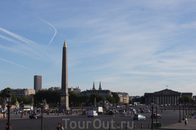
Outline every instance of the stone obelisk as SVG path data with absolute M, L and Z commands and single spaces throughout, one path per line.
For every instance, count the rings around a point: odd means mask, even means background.
M 68 86 L 68 69 L 67 54 L 67 46 L 65 40 L 64 42 L 63 48 L 62 63 L 62 75 L 61 88 L 60 101 L 61 105 L 60 103 L 60 109 L 63 110 L 63 109 L 66 110 L 70 110 L 69 105 L 69 101 Z

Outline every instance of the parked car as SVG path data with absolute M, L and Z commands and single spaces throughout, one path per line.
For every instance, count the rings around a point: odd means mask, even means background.
M 162 115 L 154 113 L 153 116 L 153 118 L 162 118 Z M 152 114 L 151 117 L 152 119 Z
M 29 115 L 30 120 L 31 119 L 36 118 L 34 119 L 41 118 L 41 115 L 37 113 Z
M 133 118 L 133 120 L 146 120 L 146 117 L 143 115 L 139 114 L 135 114 Z

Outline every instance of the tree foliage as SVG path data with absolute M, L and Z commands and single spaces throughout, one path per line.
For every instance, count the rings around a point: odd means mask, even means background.
M 81 104 L 81 100 L 80 95 L 73 92 L 69 92 L 69 104 L 71 104 L 71 106 L 80 106 Z
M 179 103 L 183 103 L 184 101 L 182 97 L 179 98 Z
M 104 97 L 99 95 L 100 94 L 92 93 L 90 96 L 89 101 L 91 104 L 94 104 L 95 97 L 96 98 L 96 102 L 103 101 Z
M 16 101 L 16 99 L 19 103 L 23 101 L 24 104 L 30 104 L 32 100 L 27 97 L 23 97 L 17 96 L 13 93 L 12 89 L 8 87 L 8 88 L 3 89 L 0 94 L 0 103 L 2 103 L 5 98 L 6 100 L 6 95 L 8 92 L 9 90 L 10 92 L 10 93 L 12 96 L 12 100 L 11 104 L 14 104 Z
M 46 100 L 49 105 L 50 103 L 50 106 L 56 106 L 59 101 L 60 103 L 60 91 L 54 91 L 50 90 L 44 91 L 43 90 L 38 92 L 34 95 L 34 103 L 35 105 L 39 105 L 39 103 L 43 102 L 41 101 L 45 99 Z
M 113 104 L 116 103 L 116 99 L 113 97 L 106 97 L 106 100 Z
M 82 95 L 81 98 L 81 103 L 85 103 L 87 106 L 88 101 L 89 103 L 89 98 L 91 98 L 87 95 Z
M 115 99 L 114 103 L 119 103 L 120 99 L 120 98 L 117 93 L 113 92 L 112 93 L 114 99 Z
M 189 96 L 183 96 L 183 99 L 184 103 L 189 103 L 190 101 L 190 100 Z
M 189 96 L 182 96 L 184 97 L 180 97 L 179 100 L 180 103 L 186 103 L 184 104 L 190 103 L 194 103 L 194 100 L 191 98 L 190 100 Z
M 190 100 L 191 104 L 194 104 L 194 101 L 191 97 L 191 102 Z

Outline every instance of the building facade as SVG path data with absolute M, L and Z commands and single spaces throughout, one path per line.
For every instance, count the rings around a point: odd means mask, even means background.
M 15 93 L 16 96 L 25 97 L 33 98 L 33 95 L 35 95 L 35 90 L 31 89 L 12 89 L 14 95 Z
M 109 97 L 113 96 L 110 90 L 102 90 L 101 83 L 100 81 L 99 85 L 99 89 L 98 90 L 95 88 L 95 84 L 93 81 L 93 86 L 92 90 L 89 90 L 83 91 L 79 94 L 82 95 L 89 95 L 89 96 L 93 93 L 101 95 L 99 96 Z
M 39 90 L 42 90 L 42 76 L 38 75 L 35 75 L 34 78 L 34 88 L 36 94 Z
M 119 103 L 124 104 L 129 104 L 129 94 L 124 92 L 116 92 L 118 95 L 120 99 Z
M 152 93 L 146 93 L 144 94 L 145 100 L 145 104 L 147 104 L 147 105 L 151 103 L 153 99 L 154 101 L 154 103 L 157 104 L 162 105 L 160 104 L 165 105 L 174 105 L 179 104 L 179 98 L 185 96 L 189 96 L 191 100 L 193 94 L 191 93 L 183 93 L 176 91 L 174 91 L 169 89 L 165 89 L 163 90 Z
M 78 87 L 73 88 L 75 87 L 70 87 L 72 88 L 68 88 L 69 93 L 70 92 L 73 92 L 77 94 L 79 94 L 83 91 Z

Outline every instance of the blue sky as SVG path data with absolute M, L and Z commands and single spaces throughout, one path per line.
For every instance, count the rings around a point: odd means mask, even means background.
M 109 89 L 115 92 L 127 92 L 130 96 L 142 95 L 146 92 L 153 92 L 165 89 L 167 84 L 169 89 L 181 92 L 192 92 L 196 95 L 196 24 L 196 9 L 195 11 L 196 1 L 192 0 L 158 0 L 122 0 L 124 1 L 115 0 L 111 1 L 107 0 L 97 0 L 99 1 L 85 0 L 81 1 L 77 0 L 68 1 L 58 0 L 51 0 L 29 1 L 16 0 L 12 1 L 1 1 L 0 8 L 0 88 L 1 90 L 7 87 L 14 88 L 26 88 L 33 89 L 33 79 L 34 75 L 42 75 L 42 88 L 48 88 L 54 86 L 61 86 L 62 48 L 65 40 L 68 47 L 68 81 L 69 87 L 74 87 L 79 86 L 82 90 L 91 89 L 94 81 L 97 89 L 101 80 L 103 89 Z

